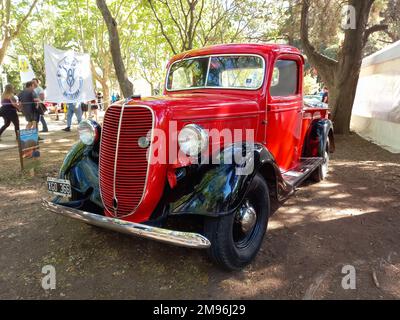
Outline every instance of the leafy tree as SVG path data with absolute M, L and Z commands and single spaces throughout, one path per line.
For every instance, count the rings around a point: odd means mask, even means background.
M 167 42 L 173 54 L 216 43 L 227 43 L 234 42 L 248 38 L 244 35 L 248 29 L 254 31 L 255 27 L 259 27 L 257 18 L 259 18 L 264 12 L 266 1 L 246 0 L 177 0 L 147 0 L 155 19 L 159 25 L 161 33 Z M 249 31 L 248 36 L 253 33 Z
M 349 133 L 350 119 L 358 81 L 363 55 L 364 49 L 371 35 L 377 32 L 387 30 L 388 26 L 384 24 L 372 24 L 370 17 L 375 0 L 351 0 L 344 2 L 334 4 L 329 0 L 321 1 L 327 7 L 320 7 L 318 1 L 312 3 L 308 0 L 302 0 L 301 25 L 300 30 L 303 49 L 312 65 L 316 68 L 319 74 L 330 89 L 330 105 L 332 109 L 333 118 L 336 132 L 344 134 Z M 333 36 L 338 38 L 335 40 L 340 43 L 336 59 L 331 58 L 321 52 L 317 46 L 313 44 L 309 35 L 311 30 L 319 30 L 310 26 L 317 25 L 321 30 L 327 27 L 334 29 L 326 29 L 321 33 L 313 34 L 320 39 L 325 39 Z M 340 30 L 339 26 L 341 7 L 342 4 L 347 4 L 353 7 L 355 10 L 356 23 L 355 28 L 349 28 L 343 31 L 343 38 L 340 32 L 333 32 L 333 30 Z M 325 21 L 331 18 L 335 16 L 336 24 L 326 24 Z
M 165 66 L 172 53 L 170 48 L 161 33 L 159 25 L 152 20 L 147 18 L 152 14 L 150 7 L 145 6 L 141 6 L 134 11 L 130 18 L 125 21 L 126 28 L 121 31 L 121 46 L 126 62 L 127 69 L 131 75 L 136 78 L 143 78 L 150 85 L 152 94 L 158 94 L 161 92 L 165 76 Z
M 9 47 L 12 41 L 19 35 L 22 28 L 25 24 L 39 0 L 29 1 L 19 1 L 13 4 L 11 0 L 0 0 L 0 33 L 1 37 L 0 56 L 0 63 L 1 65 Z
M 129 98 L 133 93 L 133 86 L 129 79 L 126 71 L 125 64 L 122 57 L 121 50 L 119 35 L 116 21 L 112 15 L 105 1 L 106 0 L 96 0 L 97 7 L 98 7 L 103 17 L 108 30 L 109 38 L 109 44 L 110 50 L 112 57 L 115 70 L 120 87 L 124 96 Z

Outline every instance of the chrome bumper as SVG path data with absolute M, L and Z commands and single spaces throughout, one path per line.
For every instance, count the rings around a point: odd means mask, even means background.
M 210 241 L 201 234 L 176 231 L 160 228 L 148 226 L 147 225 L 130 222 L 114 218 L 107 217 L 55 204 L 46 200 L 42 200 L 42 204 L 45 209 L 54 213 L 76 219 L 84 222 L 90 224 L 126 234 L 138 236 L 178 246 L 203 249 L 210 247 Z

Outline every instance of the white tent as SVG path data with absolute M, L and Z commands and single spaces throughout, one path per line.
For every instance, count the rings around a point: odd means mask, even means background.
M 364 59 L 362 65 L 361 72 L 352 114 L 351 129 L 366 139 L 370 140 L 377 144 L 394 153 L 400 153 L 400 41 L 399 41 Z

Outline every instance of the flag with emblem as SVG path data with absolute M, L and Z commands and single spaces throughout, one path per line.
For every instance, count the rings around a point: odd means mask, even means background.
M 71 50 L 67 51 L 60 50 L 47 45 L 44 48 L 45 54 L 46 86 L 46 100 L 50 102 L 62 103 L 63 102 L 70 103 L 87 102 L 95 99 L 96 97 L 93 84 L 93 80 L 90 65 L 90 54 L 78 53 Z

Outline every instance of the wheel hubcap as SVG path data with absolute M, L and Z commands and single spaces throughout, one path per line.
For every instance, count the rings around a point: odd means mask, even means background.
M 256 223 L 257 217 L 256 210 L 250 205 L 248 201 L 247 201 L 244 206 L 242 206 L 237 215 L 237 220 L 240 224 L 241 229 L 244 234 L 248 234 L 254 227 Z

